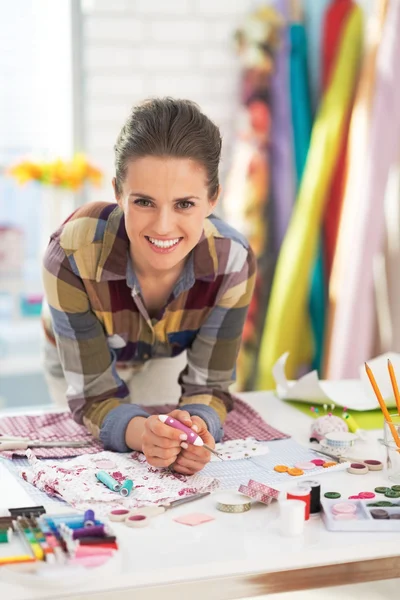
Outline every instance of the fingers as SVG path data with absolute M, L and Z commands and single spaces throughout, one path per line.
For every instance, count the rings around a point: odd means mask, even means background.
M 172 417 L 178 420 L 182 423 L 190 428 L 191 428 L 193 423 L 192 424 L 193 419 L 190 414 L 186 411 L 184 410 L 176 409 L 167 414 Z
M 187 449 L 183 448 L 181 452 L 178 456 L 174 464 L 174 469 L 178 472 L 186 474 L 190 471 L 190 475 L 203 469 L 206 464 L 211 460 L 211 453 L 206 449 L 189 445 Z
M 163 423 L 159 420 L 158 416 L 154 415 L 147 418 L 146 422 L 145 431 L 145 435 L 149 432 L 158 438 L 163 439 L 164 447 L 170 447 L 172 442 L 178 442 L 178 446 L 181 441 L 187 440 L 187 435 L 181 431 Z M 156 444 L 161 446 L 161 442 Z M 173 411 L 176 412 L 181 412 L 179 411 Z
M 146 455 L 146 459 L 149 465 L 159 468 L 166 468 L 168 467 L 174 463 L 174 459 L 164 459 L 155 457 L 151 457 Z

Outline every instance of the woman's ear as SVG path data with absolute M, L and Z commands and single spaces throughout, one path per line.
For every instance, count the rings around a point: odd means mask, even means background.
M 116 178 L 114 177 L 113 176 L 112 183 L 114 194 L 115 199 L 122 210 L 122 207 L 121 194 L 118 192 Z
M 217 204 L 219 200 L 221 195 L 222 189 L 221 184 L 220 186 L 219 184 L 218 189 L 214 197 L 214 198 L 209 200 L 209 208 L 207 216 L 210 216 L 214 211 Z

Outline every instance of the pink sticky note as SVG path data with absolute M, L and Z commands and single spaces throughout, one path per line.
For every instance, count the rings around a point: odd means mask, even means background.
M 205 514 L 197 513 L 193 513 L 188 515 L 185 515 L 181 517 L 174 518 L 173 520 L 179 523 L 191 526 L 195 526 L 214 520 L 214 517 Z

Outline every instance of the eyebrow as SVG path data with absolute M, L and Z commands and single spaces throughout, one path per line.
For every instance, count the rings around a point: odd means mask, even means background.
M 133 192 L 129 194 L 129 197 L 134 197 L 141 198 L 146 200 L 150 200 L 156 202 L 156 199 L 155 199 L 150 196 L 149 195 L 138 192 Z M 193 199 L 201 200 L 198 196 L 191 195 L 180 198 L 176 198 L 175 197 L 174 202 L 178 202 L 187 201 Z

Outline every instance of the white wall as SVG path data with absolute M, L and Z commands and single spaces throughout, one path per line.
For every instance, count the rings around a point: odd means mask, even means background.
M 86 148 L 90 157 L 106 172 L 106 185 L 103 190 L 90 192 L 89 199 L 109 200 L 111 192 L 109 181 L 113 174 L 113 144 L 131 106 L 146 97 L 164 95 L 189 98 L 199 103 L 201 107 L 221 128 L 224 140 L 224 151 L 229 148 L 238 96 L 237 89 L 238 62 L 234 50 L 233 35 L 241 20 L 258 2 L 250 0 L 84 0 L 81 5 L 84 14 L 83 37 L 85 134 Z M 223 175 L 225 160 L 221 170 Z

